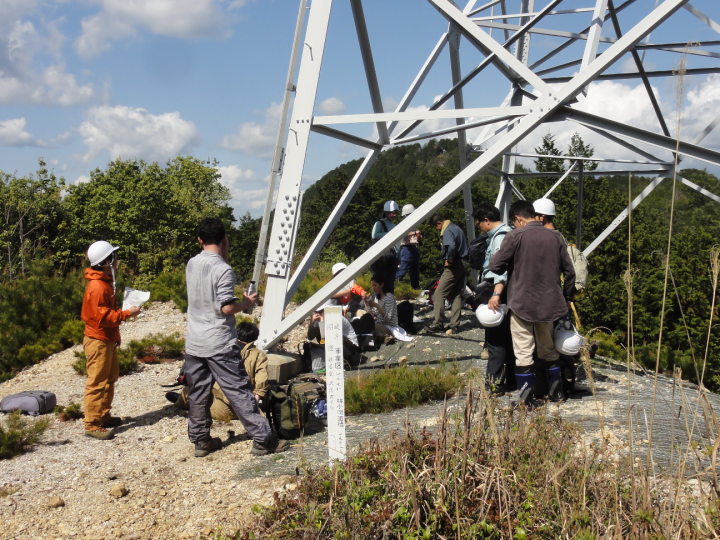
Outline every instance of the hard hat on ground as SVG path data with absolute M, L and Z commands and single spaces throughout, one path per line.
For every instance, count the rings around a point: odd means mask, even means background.
M 402 211 L 402 217 L 405 217 L 415 211 L 415 207 L 411 204 L 407 204 L 403 206 Z
M 332 272 L 333 276 L 334 276 L 341 271 L 346 269 L 347 265 L 341 262 L 334 264 L 332 268 Z
M 559 325 L 554 329 L 554 340 L 555 348 L 562 354 L 572 356 L 577 354 L 580 350 L 584 342 L 584 338 L 578 334 Z
M 536 213 L 541 215 L 554 216 L 556 212 L 555 206 L 553 202 L 549 199 L 545 198 L 541 198 L 534 201 L 533 206 Z
M 485 327 L 495 327 L 500 325 L 503 320 L 506 307 L 503 303 L 494 313 L 486 304 L 481 304 L 476 310 L 476 316 L 481 325 Z
M 391 200 L 384 203 L 384 212 L 396 212 L 400 209 L 399 208 L 396 202 Z
M 91 266 L 95 266 L 99 265 L 107 259 L 112 254 L 120 249 L 119 247 L 115 247 L 106 241 L 97 241 L 90 246 L 87 253 L 88 258 Z

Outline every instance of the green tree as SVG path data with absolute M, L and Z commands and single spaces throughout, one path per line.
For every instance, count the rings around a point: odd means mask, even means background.
M 234 220 L 231 209 L 227 204 L 230 197 L 227 189 L 219 181 L 220 176 L 216 168 L 217 162 L 203 161 L 190 157 L 177 157 L 163 167 L 155 163 L 149 164 L 141 160 L 118 160 L 111 162 L 105 171 L 98 169 L 92 171 L 90 182 L 69 187 L 64 206 L 69 217 L 73 254 L 79 257 L 93 241 L 102 239 L 121 246 L 120 254 L 132 273 L 147 275 L 156 275 L 164 271 L 182 268 L 190 257 L 198 251 L 195 228 L 203 217 L 217 217 L 223 220 L 229 228 Z
M 576 132 L 572 135 L 570 144 L 568 147 L 567 156 L 580 157 L 584 157 L 589 158 L 594 156 L 594 149 L 590 146 L 585 144 L 579 133 Z M 584 170 L 591 171 L 596 170 L 599 164 L 598 162 L 586 161 L 582 163 Z
M 534 160 L 536 171 L 541 172 L 565 172 L 564 161 L 560 159 L 546 158 L 541 157 Z M 562 152 L 557 147 L 555 143 L 555 138 L 549 131 L 542 139 L 541 145 L 534 149 L 536 154 L 539 154 L 553 156 L 562 156 Z

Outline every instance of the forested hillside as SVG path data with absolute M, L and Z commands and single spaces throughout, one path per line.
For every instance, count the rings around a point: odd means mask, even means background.
M 230 238 L 230 262 L 243 283 L 250 279 L 261 221 L 245 215 L 236 220 L 229 204 L 229 192 L 221 185 L 215 163 L 180 156 L 164 165 L 120 159 L 92 172 L 90 182 L 70 186 L 47 170 L 41 159 L 37 174 L 20 178 L 2 173 L 0 200 L 3 209 L 0 240 L 0 380 L 81 338 L 82 324 L 78 319 L 83 289 L 84 250 L 97 238 L 122 246 L 119 288 L 128 283 L 151 291 L 155 300 L 174 300 L 181 308 L 185 306 L 184 264 L 197 250 L 194 227 L 203 216 L 217 216 L 227 224 Z M 329 267 L 336 261 L 350 262 L 369 247 L 372 224 L 381 216 L 383 203 L 389 199 L 418 206 L 460 171 L 456 140 L 432 140 L 424 145 L 417 144 L 394 148 L 382 153 L 332 234 L 297 298 L 306 297 L 329 278 Z M 720 241 L 720 205 L 697 192 L 679 184 L 677 188 L 671 265 L 672 279 L 668 290 L 662 369 L 682 368 L 685 378 L 696 379 L 692 356 L 703 359 L 713 291 L 709 271 L 710 248 Z M 634 278 L 634 323 L 638 360 L 652 367 L 658 337 L 670 211 L 671 181 L 665 180 L 632 214 L 631 262 Z M 590 288 L 577 302 L 584 332 L 600 326 L 615 334 L 602 345 L 622 354 L 616 343 L 624 343 L 628 316 L 627 293 L 622 274 L 628 269 L 628 221 L 624 222 L 590 257 Z M 360 164 L 356 159 L 329 172 L 305 193 L 295 256 L 300 260 Z M 583 245 L 588 245 L 628 204 L 628 177 L 584 178 Z M 575 240 L 577 182 L 569 177 L 551 195 L 557 206 L 556 225 L 569 241 Z M 421 248 L 422 284 L 435 277 L 440 271 L 438 232 L 426 223 L 420 226 L 426 238 Z M 495 202 L 499 178 L 486 172 L 472 183 L 473 202 Z M 536 152 L 544 154 L 588 156 L 593 152 L 577 136 L 569 149 L 558 149 L 549 133 Z M 557 179 L 553 178 L 517 180 L 516 185 L 530 201 L 543 195 Z M 713 334 L 710 345 L 707 383 L 720 389 L 720 340 Z M 705 171 L 688 169 L 682 175 L 713 193 L 720 193 L 720 180 Z M 442 209 L 446 216 L 464 227 L 464 207 L 460 193 Z M 564 170 L 571 162 L 539 158 L 533 167 L 540 172 Z M 651 179 L 633 176 L 630 189 L 634 198 Z M 469 152 L 471 161 L 480 154 Z

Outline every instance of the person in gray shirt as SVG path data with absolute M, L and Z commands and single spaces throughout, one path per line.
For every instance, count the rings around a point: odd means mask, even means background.
M 202 251 L 188 262 L 186 270 L 188 301 L 185 358 L 186 375 L 189 387 L 189 403 L 188 432 L 190 441 L 195 444 L 195 457 L 203 457 L 223 446 L 220 438 L 211 438 L 210 433 L 212 418 L 210 413 L 213 383 L 217 382 L 253 442 L 251 455 L 264 455 L 288 450 L 291 443 L 274 437 L 267 419 L 261 415 L 241 355 L 235 324 L 235 314 L 254 306 L 258 293 L 246 296 L 241 302 L 234 294 L 236 280 L 234 272 L 227 262 L 228 256 L 228 241 L 222 221 L 214 218 L 204 218 L 197 228 L 197 235 Z

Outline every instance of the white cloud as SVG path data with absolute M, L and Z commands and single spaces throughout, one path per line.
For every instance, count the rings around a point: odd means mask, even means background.
M 144 109 L 121 106 L 102 106 L 89 109 L 87 120 L 82 123 L 78 130 L 88 148 L 88 153 L 80 158 L 87 163 L 106 150 L 112 159 L 121 158 L 138 158 L 162 161 L 187 151 L 199 142 L 199 134 L 194 122 L 183 120 L 178 112 L 153 115 Z
M 3 19 L 0 23 L 0 104 L 4 105 L 21 103 L 70 106 L 86 104 L 97 97 L 93 84 L 80 84 L 73 74 L 67 73 L 61 55 L 64 37 L 57 27 L 57 21 L 43 22 L 40 31 L 29 21 L 18 18 L 32 13 L 36 3 L 30 1 L 27 10 L 13 9 L 13 5 L 0 7 L 0 20 L 4 9 L 12 19 Z M 38 57 L 51 57 L 51 63 L 37 70 Z
M 337 115 L 345 113 L 345 105 L 339 98 L 335 97 L 330 97 L 320 103 L 318 107 L 323 114 L 330 115 Z
M 237 183 L 245 181 L 246 182 L 255 180 L 255 172 L 251 169 L 243 169 L 236 165 L 232 165 L 228 166 L 222 166 L 217 168 L 221 176 L 221 181 L 225 186 L 229 188 L 233 186 Z
M 26 121 L 24 117 L 22 118 L 0 121 L 0 143 L 10 146 L 38 146 L 32 135 L 26 131 Z
M 271 158 L 273 154 L 279 121 L 281 113 L 281 105 L 273 102 L 269 108 L 264 111 L 265 120 L 261 125 L 254 121 L 243 123 L 236 133 L 225 136 L 219 144 L 222 147 L 232 151 L 243 153 L 252 157 Z
M 77 185 L 89 182 L 91 179 L 89 176 L 81 175 L 73 182 L 76 186 Z
M 245 4 L 243 0 L 90 0 L 101 9 L 94 15 L 81 21 L 82 33 L 75 43 L 76 50 L 82 58 L 88 59 L 110 48 L 110 42 L 136 35 L 140 28 L 158 35 L 185 38 L 223 38 L 230 35 L 230 27 L 238 18 L 235 10 Z

